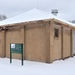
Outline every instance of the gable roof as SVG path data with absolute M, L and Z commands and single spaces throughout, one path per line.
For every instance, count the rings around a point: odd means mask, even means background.
M 69 22 L 61 19 L 56 16 L 53 15 L 38 9 L 32 9 L 32 10 L 25 12 L 21 14 L 15 16 L 7 19 L 0 22 L 0 26 L 3 26 L 4 25 L 17 23 L 26 22 L 39 20 L 50 19 L 55 19 L 63 22 L 68 24 L 72 26 L 75 26 L 75 24 Z

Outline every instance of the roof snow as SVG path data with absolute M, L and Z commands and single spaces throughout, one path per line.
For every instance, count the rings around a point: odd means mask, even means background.
M 5 25 L 9 24 L 18 23 L 25 22 L 38 20 L 51 19 L 53 18 L 58 20 L 64 22 L 73 26 L 75 26 L 75 24 L 73 24 L 67 21 L 61 19 L 56 16 L 53 15 L 38 9 L 32 9 L 32 10 L 25 12 L 21 14 L 15 16 L 7 19 L 0 22 L 0 25 Z
M 47 19 L 51 17 L 49 16 L 54 16 L 52 15 L 51 15 L 43 11 L 37 9 L 33 9 L 31 10 L 16 16 L 12 17 L 0 22 L 0 25 L 9 24 L 16 23 L 25 22 L 37 20 Z

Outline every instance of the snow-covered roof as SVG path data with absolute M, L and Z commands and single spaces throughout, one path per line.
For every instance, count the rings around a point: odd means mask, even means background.
M 67 21 L 61 19 L 56 16 L 55 16 L 51 14 L 38 9 L 32 9 L 32 10 L 25 12 L 21 14 L 15 16 L 2 21 L 0 23 L 1 26 L 4 25 L 18 23 L 25 22 L 38 20 L 51 19 L 53 18 L 66 23 L 70 25 L 75 26 L 75 24 L 73 24 Z
M 10 24 L 15 23 L 25 22 L 37 20 L 47 19 L 50 18 L 51 15 L 52 17 L 54 16 L 47 13 L 43 11 L 37 9 L 33 9 L 31 10 L 26 12 L 15 16 L 7 19 L 3 21 L 0 22 L 0 25 Z

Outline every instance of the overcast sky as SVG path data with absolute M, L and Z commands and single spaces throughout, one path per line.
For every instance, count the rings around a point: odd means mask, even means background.
M 13 15 L 19 14 L 26 11 L 30 10 L 34 8 L 37 8 L 45 11 L 50 13 L 52 9 L 58 9 L 59 13 L 58 12 L 59 16 L 62 16 L 62 18 L 67 18 L 65 19 L 70 20 L 71 18 L 71 20 L 75 19 L 75 8 L 74 10 L 75 6 L 75 0 L 0 0 L 0 14 L 4 14 L 8 17 L 15 16 Z

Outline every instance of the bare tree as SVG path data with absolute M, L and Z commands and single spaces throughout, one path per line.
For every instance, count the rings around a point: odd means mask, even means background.
M 0 15 L 0 21 L 7 19 L 7 16 L 5 15 Z

